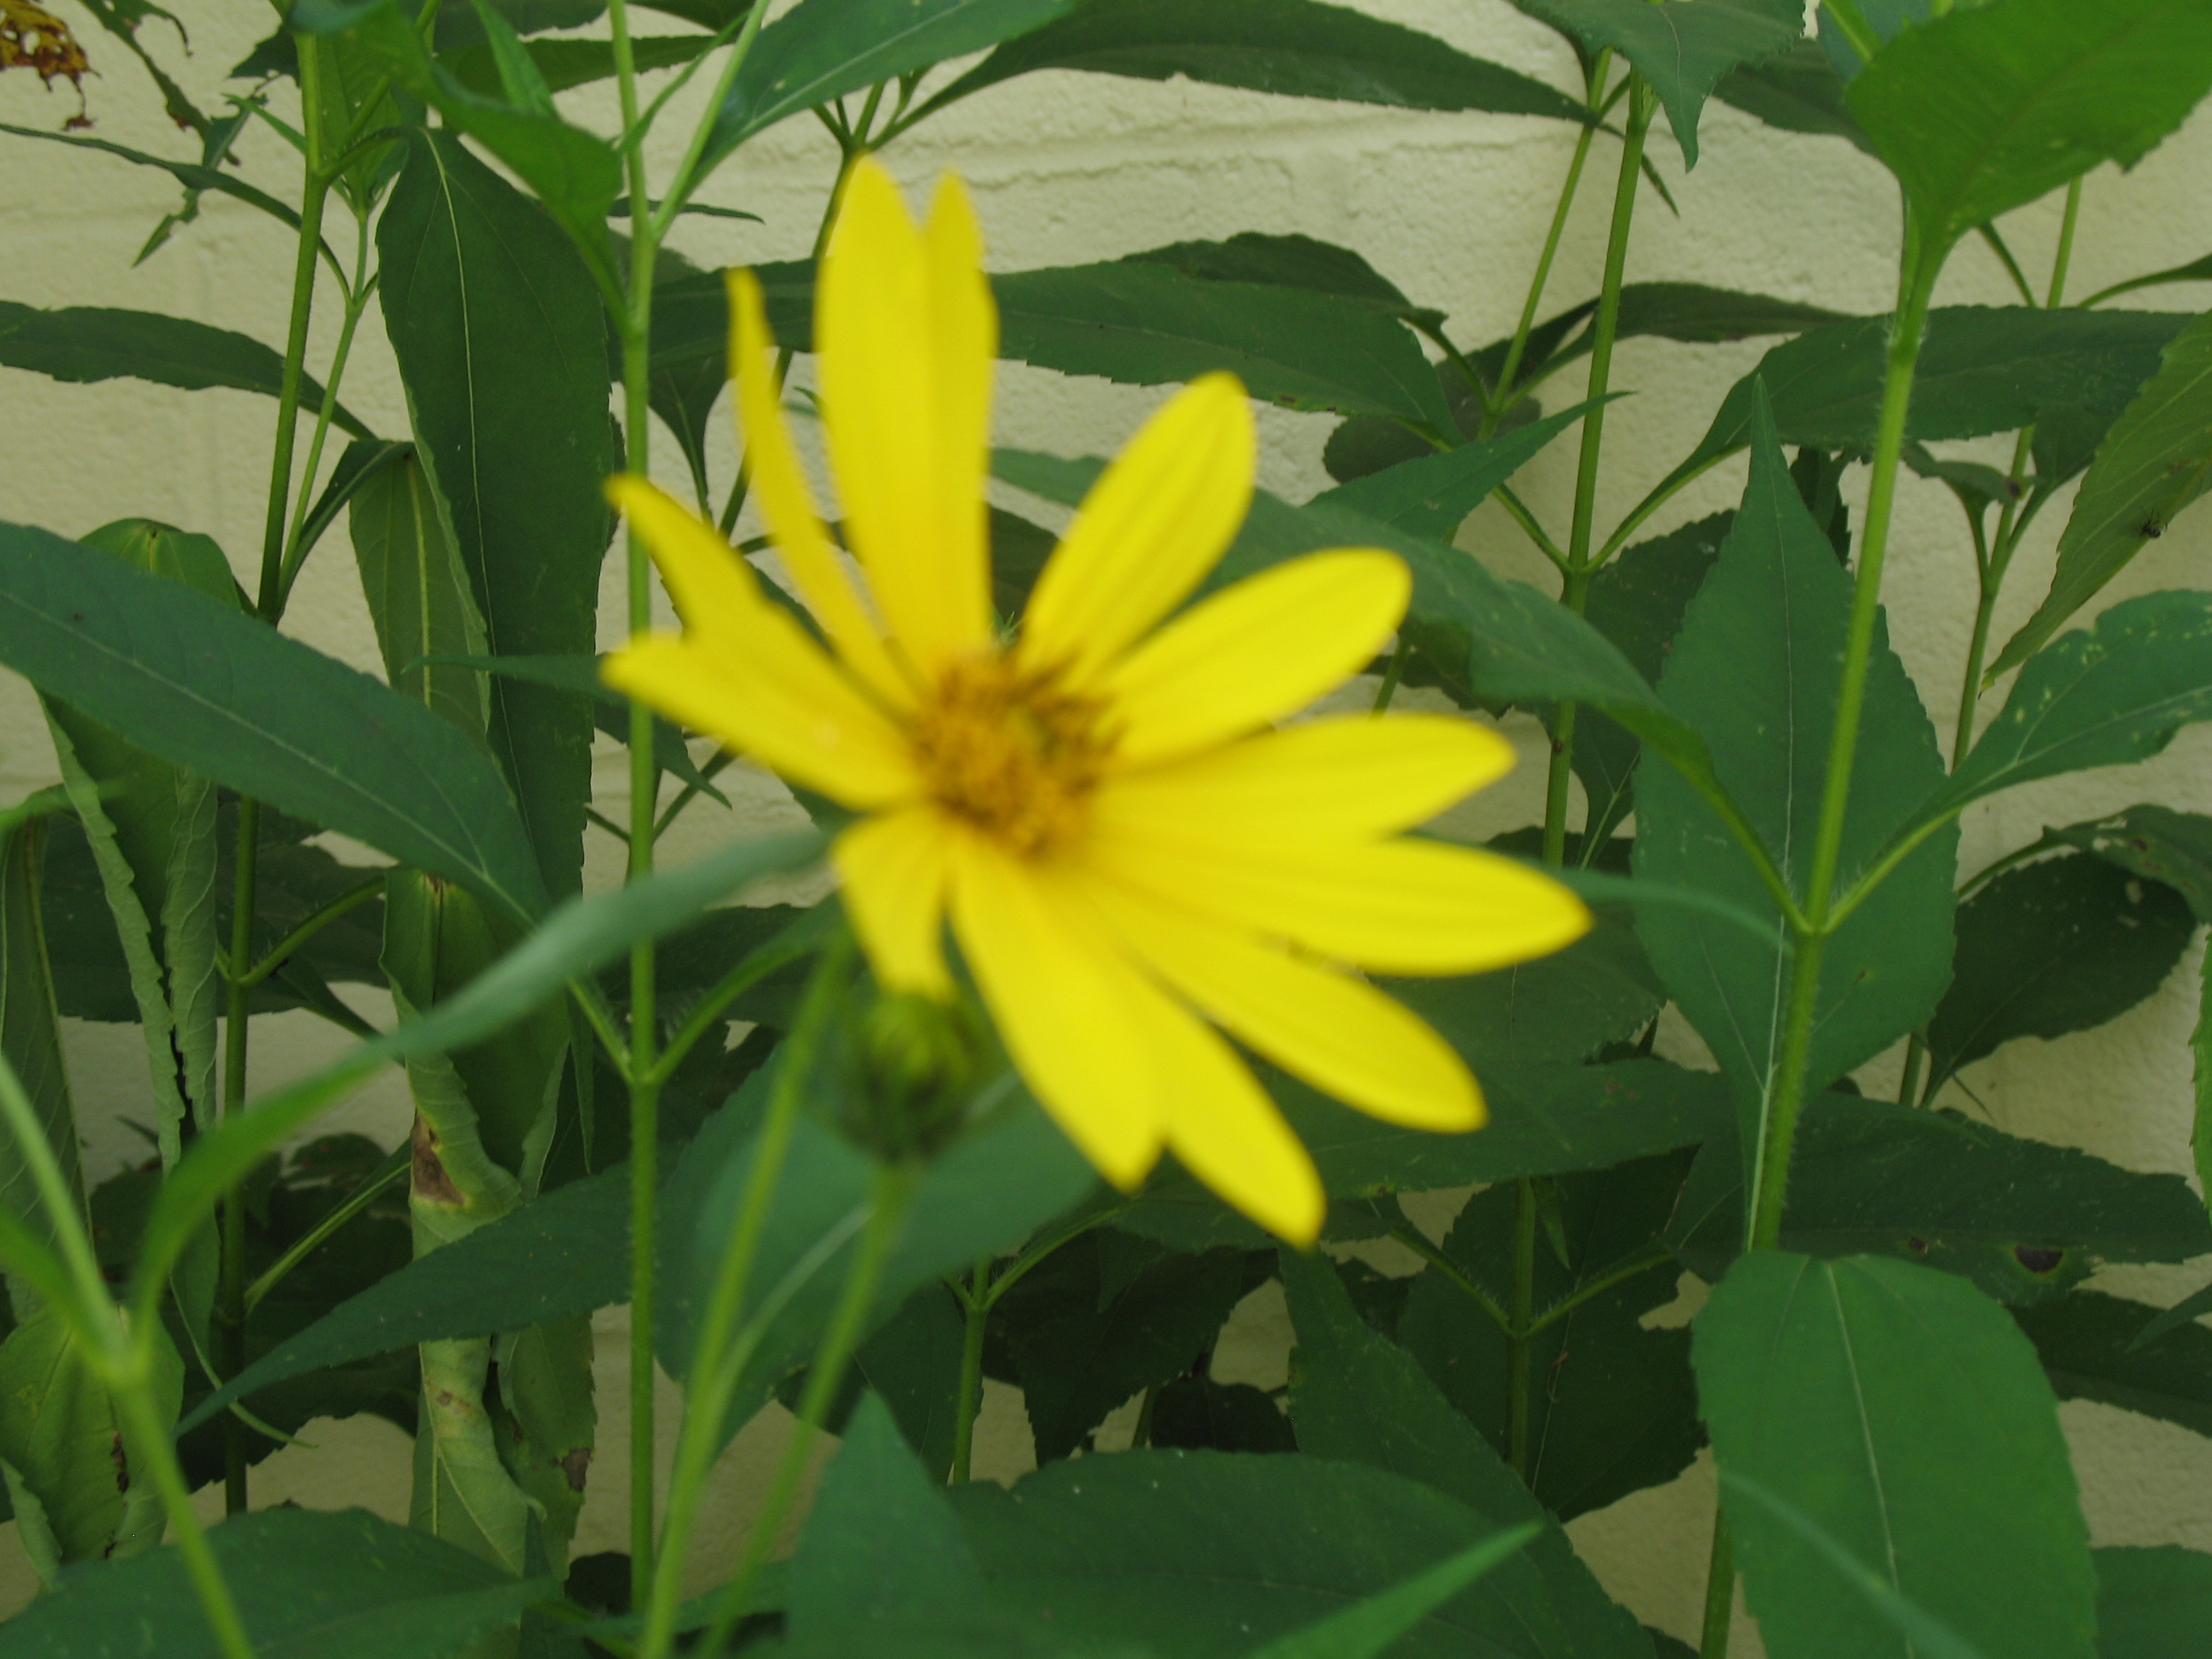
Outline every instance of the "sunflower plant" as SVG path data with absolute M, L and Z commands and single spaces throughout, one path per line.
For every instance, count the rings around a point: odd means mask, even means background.
M 256 213 L 287 240 L 293 303 L 260 339 L 155 312 L 0 301 L 0 366 L 267 396 L 276 410 L 258 550 L 140 516 L 0 528 L 0 659 L 37 693 L 57 780 L 0 812 L 0 1474 L 33 1597 L 0 1624 L 0 1655 L 343 1653 L 365 1659 L 702 1655 L 1625 1659 L 1787 1658 L 2162 1659 L 2212 1640 L 2212 1559 L 2180 1546 L 2093 1548 L 2066 1399 L 2205 1431 L 2212 1363 L 2194 1279 L 2090 1276 L 2212 1256 L 2203 1103 L 2158 1175 L 2023 1132 L 1986 1061 L 2016 1038 L 2077 1039 L 2159 997 L 2212 909 L 2212 820 L 2167 802 L 2212 706 L 2212 597 L 2129 572 L 2212 477 L 2212 321 L 2160 305 L 2207 279 L 2203 262 L 2088 285 L 2097 200 L 2160 212 L 2156 179 L 2128 176 L 2212 89 L 2212 9 L 2198 0 L 1881 4 L 1782 0 L 1513 0 L 1559 39 L 1540 76 L 1322 0 L 295 1 L 233 71 L 171 55 L 158 7 L 3 2 L 0 94 L 19 155 L 162 169 L 185 192 L 138 256 Z M 1003 270 L 1013 210 L 899 142 L 956 104 L 1052 95 L 1053 76 L 1189 81 L 1455 123 L 1552 122 L 1565 136 L 1549 231 L 1525 252 L 1482 235 L 1485 272 L 1528 272 L 1512 331 L 1486 343 L 1382 274 L 1394 252 L 1241 226 L 1088 266 Z M 1642 277 L 1638 228 L 1744 164 L 1748 125 L 1700 119 L 1721 102 L 1899 200 L 1887 312 Z M 994 406 L 1003 365 L 1155 389 L 1112 459 L 1064 455 Z M 1636 337 L 1770 343 L 1679 433 L 1638 404 Z M 795 232 L 738 207 L 749 145 L 805 118 L 831 141 L 817 213 Z M 378 648 L 368 673 L 287 631 L 295 582 L 350 550 Z M 310 1425 L 370 1415 L 409 1458 L 405 1507 L 364 1508 Z M 338 1057 L 285 1081 L 258 1036 L 281 1012 L 340 1027 Z M 412 1114 L 380 1141 L 319 1121 L 396 1068 Z M 158 155 L 95 130 L 142 81 L 180 136 Z M 2075 773 L 2104 790 L 2091 817 L 2021 831 L 2054 795 L 1993 799 Z M 72 1021 L 137 1032 L 128 1067 L 71 1068 Z M 1954 560 L 1973 580 L 1958 616 L 1890 613 Z M 1602 257 L 1583 270 L 1565 229 L 1612 167 Z M 405 398 L 378 410 L 348 365 L 388 348 Z M 1664 1586 L 1589 1542 L 1641 1531 Z M 1643 477 L 1626 422 L 1664 431 L 1665 470 Z M 143 1126 L 143 1153 L 100 1168 L 112 1123 Z M 1957 305 L 1986 269 L 2019 303 Z

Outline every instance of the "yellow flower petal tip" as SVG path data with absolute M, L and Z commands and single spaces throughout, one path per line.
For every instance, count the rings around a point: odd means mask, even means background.
M 1376 1118 L 1423 1129 L 1463 1132 L 1484 1121 L 1481 1090 L 1438 1035 L 1356 970 L 1458 974 L 1528 960 L 1579 938 L 1590 917 L 1573 894 L 1526 866 L 1401 834 L 1506 773 L 1513 752 L 1494 732 L 1437 715 L 1290 721 L 1364 667 L 1402 618 L 1413 583 L 1401 557 L 1372 547 L 1306 554 L 1190 605 L 1249 512 L 1258 450 L 1251 403 L 1234 376 L 1206 374 L 1165 402 L 1099 478 L 1036 583 L 1016 638 L 1002 639 L 992 603 L 985 488 L 998 327 L 974 204 L 957 176 L 941 178 L 919 217 L 881 164 L 864 156 L 848 175 L 817 286 L 815 383 L 843 546 L 832 543 L 780 408 L 763 293 L 750 272 L 729 275 L 732 364 L 760 520 L 816 629 L 804 628 L 713 527 L 640 477 L 611 479 L 607 494 L 652 550 L 685 625 L 680 638 L 642 635 L 608 657 L 605 681 L 859 814 L 831 854 L 861 946 L 884 985 L 939 995 L 952 988 L 949 933 L 1030 1091 L 1108 1182 L 1134 1191 L 1166 1151 L 1236 1209 L 1302 1249 L 1318 1237 L 1328 1201 L 1315 1165 L 1230 1038 Z

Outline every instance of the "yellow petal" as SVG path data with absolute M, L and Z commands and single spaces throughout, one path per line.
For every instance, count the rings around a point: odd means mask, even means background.
M 717 637 L 730 637 L 744 629 L 752 614 L 769 604 L 750 567 L 716 532 L 643 477 L 624 473 L 607 480 L 605 495 L 649 550 L 685 627 Z
M 1310 1157 L 1272 1102 L 1228 1045 L 1201 1021 L 1163 999 L 1147 1031 L 1164 1086 L 1161 1115 L 1168 1145 L 1194 1176 L 1244 1215 L 1294 1245 L 1309 1246 L 1317 1236 L 1327 1206 L 1322 1186 Z
M 1411 827 L 1507 774 L 1516 758 L 1511 744 L 1490 728 L 1448 716 L 1407 714 L 1376 719 L 1365 715 L 1327 718 L 1252 738 L 1188 759 L 1111 777 L 1093 797 L 1093 820 L 1108 836 L 1131 827 L 1144 834 L 1179 833 L 1194 840 L 1248 846 L 1261 840 L 1304 844 L 1368 838 Z
M 1090 490 L 1066 535 L 1044 568 L 1024 614 L 1019 651 L 1026 665 L 1061 668 L 1071 685 L 1079 686 L 1132 645 L 1194 589 L 1226 550 L 1249 507 L 1256 441 L 1250 409 L 1241 384 L 1224 373 L 1195 380 L 1156 412 Z
M 750 270 L 732 270 L 727 279 L 732 326 L 731 352 L 751 495 L 799 593 L 837 651 L 863 684 L 893 708 L 908 709 L 914 702 L 912 687 L 893 665 L 880 635 L 823 529 L 781 409 L 780 396 L 769 352 L 772 343 L 758 282 Z
M 831 860 L 841 878 L 844 905 L 878 980 L 889 989 L 943 997 L 952 990 L 941 943 L 951 854 L 949 831 L 936 811 L 921 805 L 866 818 L 838 836 L 831 848 Z
M 932 678 L 949 661 L 984 649 L 992 636 L 985 495 L 990 380 L 995 349 L 995 311 L 977 259 L 979 242 L 965 197 L 955 182 L 940 191 L 927 234 L 914 225 L 887 171 L 866 158 L 853 171 L 822 270 L 816 318 L 818 378 L 826 437 L 849 537 L 890 633 L 917 670 Z
M 1109 672 L 1104 689 L 1123 727 L 1115 759 L 1120 767 L 1133 767 L 1186 755 L 1244 733 L 1303 708 L 1364 666 L 1397 624 L 1410 594 L 1411 578 L 1402 560 L 1379 550 L 1341 550 L 1304 556 L 1246 580 L 1204 602 L 1156 635 Z
M 1485 971 L 1548 954 L 1579 938 L 1591 925 L 1588 910 L 1570 890 L 1528 866 L 1474 849 L 1413 839 L 1314 848 L 1274 845 L 1200 847 L 1175 835 L 1152 838 L 1127 832 L 1086 842 L 1085 860 L 1099 874 L 1160 901 L 1267 937 L 1284 939 L 1327 957 L 1381 971 L 1405 974 L 1452 974 Z
M 1425 1022 L 1366 982 L 1259 945 L 1240 932 L 1207 924 L 1149 898 L 1109 890 L 1100 898 L 1109 919 L 1158 975 L 1244 1042 L 1326 1093 L 1384 1121 L 1426 1130 L 1455 1132 L 1476 1128 L 1486 1120 L 1480 1093 L 1462 1060 Z
M 1151 1049 L 1145 1037 L 1163 994 L 1144 980 L 1091 919 L 1035 866 L 1018 862 L 973 836 L 955 840 L 951 912 L 961 947 L 1015 1064 L 1042 1106 L 1102 1174 L 1124 1190 L 1133 1188 L 1156 1161 L 1161 1144 Z
M 904 739 L 787 614 L 763 606 L 754 617 L 744 644 L 733 646 L 713 636 L 696 641 L 647 635 L 609 655 L 602 671 L 606 684 L 683 724 L 710 734 L 732 749 L 749 755 L 777 773 L 857 809 L 872 810 L 910 799 L 920 786 Z

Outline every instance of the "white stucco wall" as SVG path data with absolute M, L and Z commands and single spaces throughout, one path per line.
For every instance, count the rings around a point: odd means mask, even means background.
M 1188 237 L 1297 230 L 1357 247 L 1418 301 L 1446 308 L 1456 338 L 1472 347 L 1510 330 L 1571 145 L 1564 126 L 1483 115 L 1416 115 L 1193 87 L 1046 74 L 994 90 L 939 118 L 890 152 L 893 169 L 918 187 L 950 166 L 969 179 L 999 270 L 1087 261 Z M 122 514 L 146 514 L 216 536 L 245 573 L 258 546 L 272 407 L 259 397 L 115 382 L 82 387 L 0 369 L 0 516 L 76 534 Z M 1672 140 L 1655 134 L 1653 151 L 1681 207 L 1679 219 L 1644 196 L 1630 278 L 1695 280 L 1869 313 L 1889 304 L 1898 228 L 1893 191 L 1878 167 L 1840 142 L 1780 135 L 1717 104 L 1705 116 L 1703 163 L 1686 178 Z M 222 198 L 142 268 L 130 261 L 176 191 L 167 178 L 106 156 L 0 137 L 0 297 L 42 305 L 106 304 L 174 312 L 282 343 L 291 250 L 281 228 Z M 2020 1042 L 1968 1071 L 1967 1082 L 2004 1128 L 2083 1147 L 2136 1169 L 2186 1173 L 2196 950 L 2157 998 L 2106 1030 L 2054 1045 Z M 2212 1544 L 2212 1445 L 2181 1431 L 2091 1405 L 2063 1407 L 2097 1542 Z M 2101 169 L 2086 192 L 2071 292 L 2197 257 L 2212 245 L 2211 120 L 2201 118 L 2128 177 Z M 1949 731 L 1972 599 L 1972 557 L 1955 509 L 1940 488 L 1905 482 L 1887 582 L 1893 635 L 1942 731 Z M 1617 356 L 1614 384 L 1638 392 L 1611 413 L 1601 521 L 1621 513 L 1697 439 L 1723 391 L 1765 349 L 1629 341 Z M 1687 1634 L 1700 1596 L 1712 1486 L 1704 1462 L 1679 1482 L 1577 1522 L 1573 1529 L 1608 1584 L 1646 1620 Z M 769 134 L 716 175 L 704 199 L 762 214 L 764 225 L 687 217 L 675 241 L 701 264 L 804 253 L 836 161 L 826 134 L 801 119 Z M 2212 734 L 2199 727 L 2139 771 L 2083 773 L 2030 787 L 1969 813 L 1962 858 L 1970 869 L 2040 831 L 2149 799 L 2212 811 Z M 1000 377 L 1000 436 L 1062 453 L 1110 452 L 1162 394 L 1010 366 Z M 400 1437 L 380 1424 L 319 1424 L 258 1478 L 258 1494 L 404 1510 Z M 1565 86 L 1575 77 L 1566 48 L 1501 0 L 1358 0 L 1358 6 Z M 114 1120 L 140 1109 L 143 1063 L 131 1033 L 85 1026 L 68 1034 L 95 1177 L 136 1146 Z M 183 158 L 195 147 L 167 125 L 137 66 L 63 0 L 101 73 L 88 88 L 98 136 Z M 319 647 L 368 666 L 374 641 L 340 532 L 307 566 L 287 625 Z M 193 38 L 179 76 L 207 100 L 274 16 L 266 6 L 175 0 Z M 621 1316 L 603 1318 L 602 1453 L 580 1549 L 622 1545 Z M 1562 246 L 1547 313 L 1595 290 L 1615 153 L 1601 143 Z M 1297 498 L 1320 488 L 1328 418 L 1262 410 L 1262 483 Z M 46 735 L 25 687 L 0 675 L 0 800 L 55 776 Z M 2204 580 L 2212 512 L 2199 511 L 2146 551 L 2104 600 Z M 404 433 L 406 416 L 389 352 L 372 325 L 343 387 L 347 403 L 380 430 Z M 333 1053 L 342 1039 L 305 1015 L 256 1027 L 257 1078 L 269 1083 Z M 1995 635 L 2002 641 L 2041 596 L 2066 504 L 2059 503 L 2019 559 Z M 1486 828 L 1530 820 L 1540 787 L 1534 726 L 1510 727 L 1529 763 L 1465 813 Z M 764 780 L 729 815 L 696 808 L 672 849 L 750 831 L 792 811 Z M 1496 567 L 1535 581 L 1547 574 L 1496 507 L 1484 508 L 1461 541 Z M 0 78 L 0 121 L 58 128 L 75 100 L 16 73 Z M 1942 303 L 2010 300 L 1996 262 L 1970 241 L 1943 282 Z M 1540 514 L 1565 523 L 1572 446 L 1557 445 L 1518 480 Z M 741 1439 L 712 1556 L 723 1561 L 773 1425 Z M 403 1091 L 390 1078 L 334 1116 L 392 1142 L 404 1123 Z M 2005 229 L 2030 272 L 2046 269 L 2058 222 L 2055 199 L 2016 214 Z M 1249 1366 L 1279 1365 L 1280 1305 L 1262 1295 L 1237 1322 Z M 1683 495 L 1654 530 L 1727 505 L 1742 486 L 1740 461 Z M 2163 1299 L 2200 1283 L 2204 1267 L 2107 1274 L 2120 1292 Z M 995 1390 L 986 1431 L 1002 1471 L 1024 1458 L 1018 1407 Z M 249 176 L 289 195 L 287 152 L 259 131 L 241 145 Z M 9 1528 L 0 1542 L 0 1605 L 13 1605 L 30 1587 Z M 694 100 L 680 98 L 652 146 L 658 177 L 670 167 Z M 589 88 L 562 99 L 572 117 L 608 131 L 612 95 Z M 327 363 L 336 319 L 330 304 L 318 314 L 313 367 Z M 604 637 L 617 636 L 618 561 L 609 562 Z M 2172 310 L 2212 303 L 2203 288 L 2147 296 Z M 602 745 L 600 781 L 611 799 L 621 784 L 614 752 Z M 594 871 L 613 872 L 612 843 L 595 836 Z M 155 50 L 179 61 L 159 23 L 148 26 Z M 1894 1076 L 1894 1057 L 1868 1068 L 1870 1081 Z

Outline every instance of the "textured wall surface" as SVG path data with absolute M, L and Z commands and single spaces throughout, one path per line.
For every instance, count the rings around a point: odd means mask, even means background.
M 947 167 L 969 179 L 998 270 L 1088 261 L 1188 237 L 1297 230 L 1354 246 L 1472 346 L 1510 330 L 1572 143 L 1562 125 L 1486 116 L 1413 115 L 1219 90 L 1048 74 L 983 94 L 899 143 L 887 160 L 917 190 Z M 258 544 L 272 408 L 258 397 L 114 382 L 83 387 L 0 369 L 0 516 L 76 535 L 121 514 L 146 514 L 216 536 L 243 572 Z M 1887 176 L 1843 142 L 1778 135 L 1717 104 L 1706 112 L 1702 164 L 1686 176 L 1670 138 L 1652 141 L 1680 216 L 1646 192 L 1629 264 L 1630 278 L 1695 280 L 1866 313 L 1888 306 L 1899 218 Z M 291 250 L 278 227 L 222 198 L 141 267 L 130 262 L 175 192 L 165 177 L 102 155 L 0 136 L 0 298 L 42 305 L 105 304 L 170 311 L 282 343 Z M 1948 1097 L 2014 1131 L 2085 1148 L 2135 1169 L 2188 1173 L 2189 1060 L 2196 950 L 2158 996 L 2104 1030 L 2052 1045 L 2022 1041 L 1970 1069 Z M 2091 1405 L 2063 1408 L 2098 1543 L 2212 1545 L 2212 1444 L 2177 1429 Z M 2196 258 L 2212 246 L 2212 118 L 2201 118 L 2126 177 L 2105 168 L 2087 184 L 2071 292 Z M 1906 479 L 1887 579 L 1892 634 L 1941 730 L 1954 720 L 1973 590 L 1969 544 L 1947 493 Z M 1629 341 L 1617 355 L 1614 385 L 1636 391 L 1612 413 L 1601 522 L 1625 511 L 1699 435 L 1723 391 L 1765 349 Z M 1704 1462 L 1677 1482 L 1577 1522 L 1573 1529 L 1610 1587 L 1647 1620 L 1686 1633 L 1700 1595 L 1713 1486 Z M 764 220 L 685 219 L 676 244 L 701 264 L 799 256 L 811 243 L 836 151 L 809 119 L 772 131 L 717 174 L 703 198 Z M 2035 786 L 1969 812 L 1961 859 L 1969 870 L 2040 832 L 2149 798 L 2212 811 L 2212 732 L 2198 727 L 2139 772 L 2088 772 Z M 1161 394 L 1010 367 L 1000 377 L 1000 437 L 1065 453 L 1109 452 Z M 258 1494 L 404 1510 L 400 1439 L 382 1424 L 318 1424 L 258 1477 Z M 1565 86 L 1577 76 L 1559 40 L 1499 0 L 1358 0 L 1358 6 Z M 71 1030 L 70 1059 L 96 1179 L 138 1146 L 119 1120 L 140 1114 L 145 1079 L 135 1036 L 112 1027 Z M 334 534 L 306 568 L 288 624 L 319 647 L 367 666 L 376 653 L 343 538 Z M 93 31 L 96 135 L 182 158 L 192 147 L 162 119 L 143 73 Z M 179 78 L 207 97 L 272 21 L 266 6 L 174 0 L 192 35 Z M 618 1547 L 623 1528 L 620 1316 L 602 1319 L 602 1455 L 580 1548 Z M 1601 142 L 1563 241 L 1547 313 L 1595 292 L 1615 152 Z M 21 684 L 0 675 L 0 799 L 11 799 L 55 776 L 44 725 Z M 1329 420 L 1264 410 L 1262 483 L 1297 498 L 1327 484 L 1319 460 Z M 2212 511 L 2201 508 L 2146 551 L 2100 602 L 2205 580 Z M 724 1562 L 779 1425 L 763 1422 L 736 1444 L 698 1567 Z M 367 329 L 343 396 L 374 428 L 404 433 L 406 414 L 388 349 Z M 1527 763 L 1455 818 L 1486 832 L 1533 819 L 1540 791 L 1537 732 L 1511 724 Z M 336 1034 L 299 1014 L 256 1027 L 257 1079 L 272 1082 L 334 1051 Z M 695 809 L 671 854 L 793 817 L 781 788 L 756 777 L 729 814 Z M 2060 501 L 2022 552 L 1996 625 L 2001 641 L 2040 598 L 2068 503 Z M 1237 1375 L 1281 1373 L 1281 1302 L 1261 1292 L 1232 1331 Z M 1534 582 L 1548 574 L 1494 506 L 1462 532 L 1470 553 Z M 74 110 L 70 94 L 14 74 L 0 79 L 0 120 L 53 129 Z M 1940 303 L 2003 302 L 2012 295 L 1993 258 L 1971 241 L 1952 263 Z M 1572 480 L 1571 445 L 1533 462 L 1518 483 L 1550 523 L 1564 525 Z M 993 1472 L 1012 1473 L 1027 1457 L 1018 1400 L 994 1390 L 985 1423 Z M 2018 213 L 2004 228 L 2030 273 L 2047 270 L 2058 219 L 2056 199 Z M 391 1144 L 404 1126 L 404 1092 L 391 1078 L 337 1115 Z M 1727 506 L 1742 485 L 1741 460 L 1679 497 L 1654 530 Z M 2120 1292 L 2166 1300 L 2204 1278 L 2203 1265 L 2105 1276 Z M 291 194 L 283 140 L 258 129 L 242 145 L 249 177 Z M 679 96 L 651 149 L 664 175 L 696 105 Z M 29 1593 L 10 1527 L 0 1548 L 0 1605 Z M 587 88 L 562 98 L 574 118 L 611 128 L 612 95 Z M 2205 289 L 2168 289 L 2146 301 L 2175 310 L 2212 303 Z M 617 637 L 617 564 L 609 563 L 603 639 Z M 327 364 L 335 318 L 319 314 L 310 367 Z M 611 796 L 621 782 L 614 753 L 602 745 L 599 779 Z M 1870 1085 L 1894 1079 L 1894 1054 L 1867 1068 Z M 592 851 L 600 879 L 616 868 L 603 836 Z M 2002 464 L 2008 445 L 1966 451 Z M 681 476 L 672 447 L 657 470 Z

